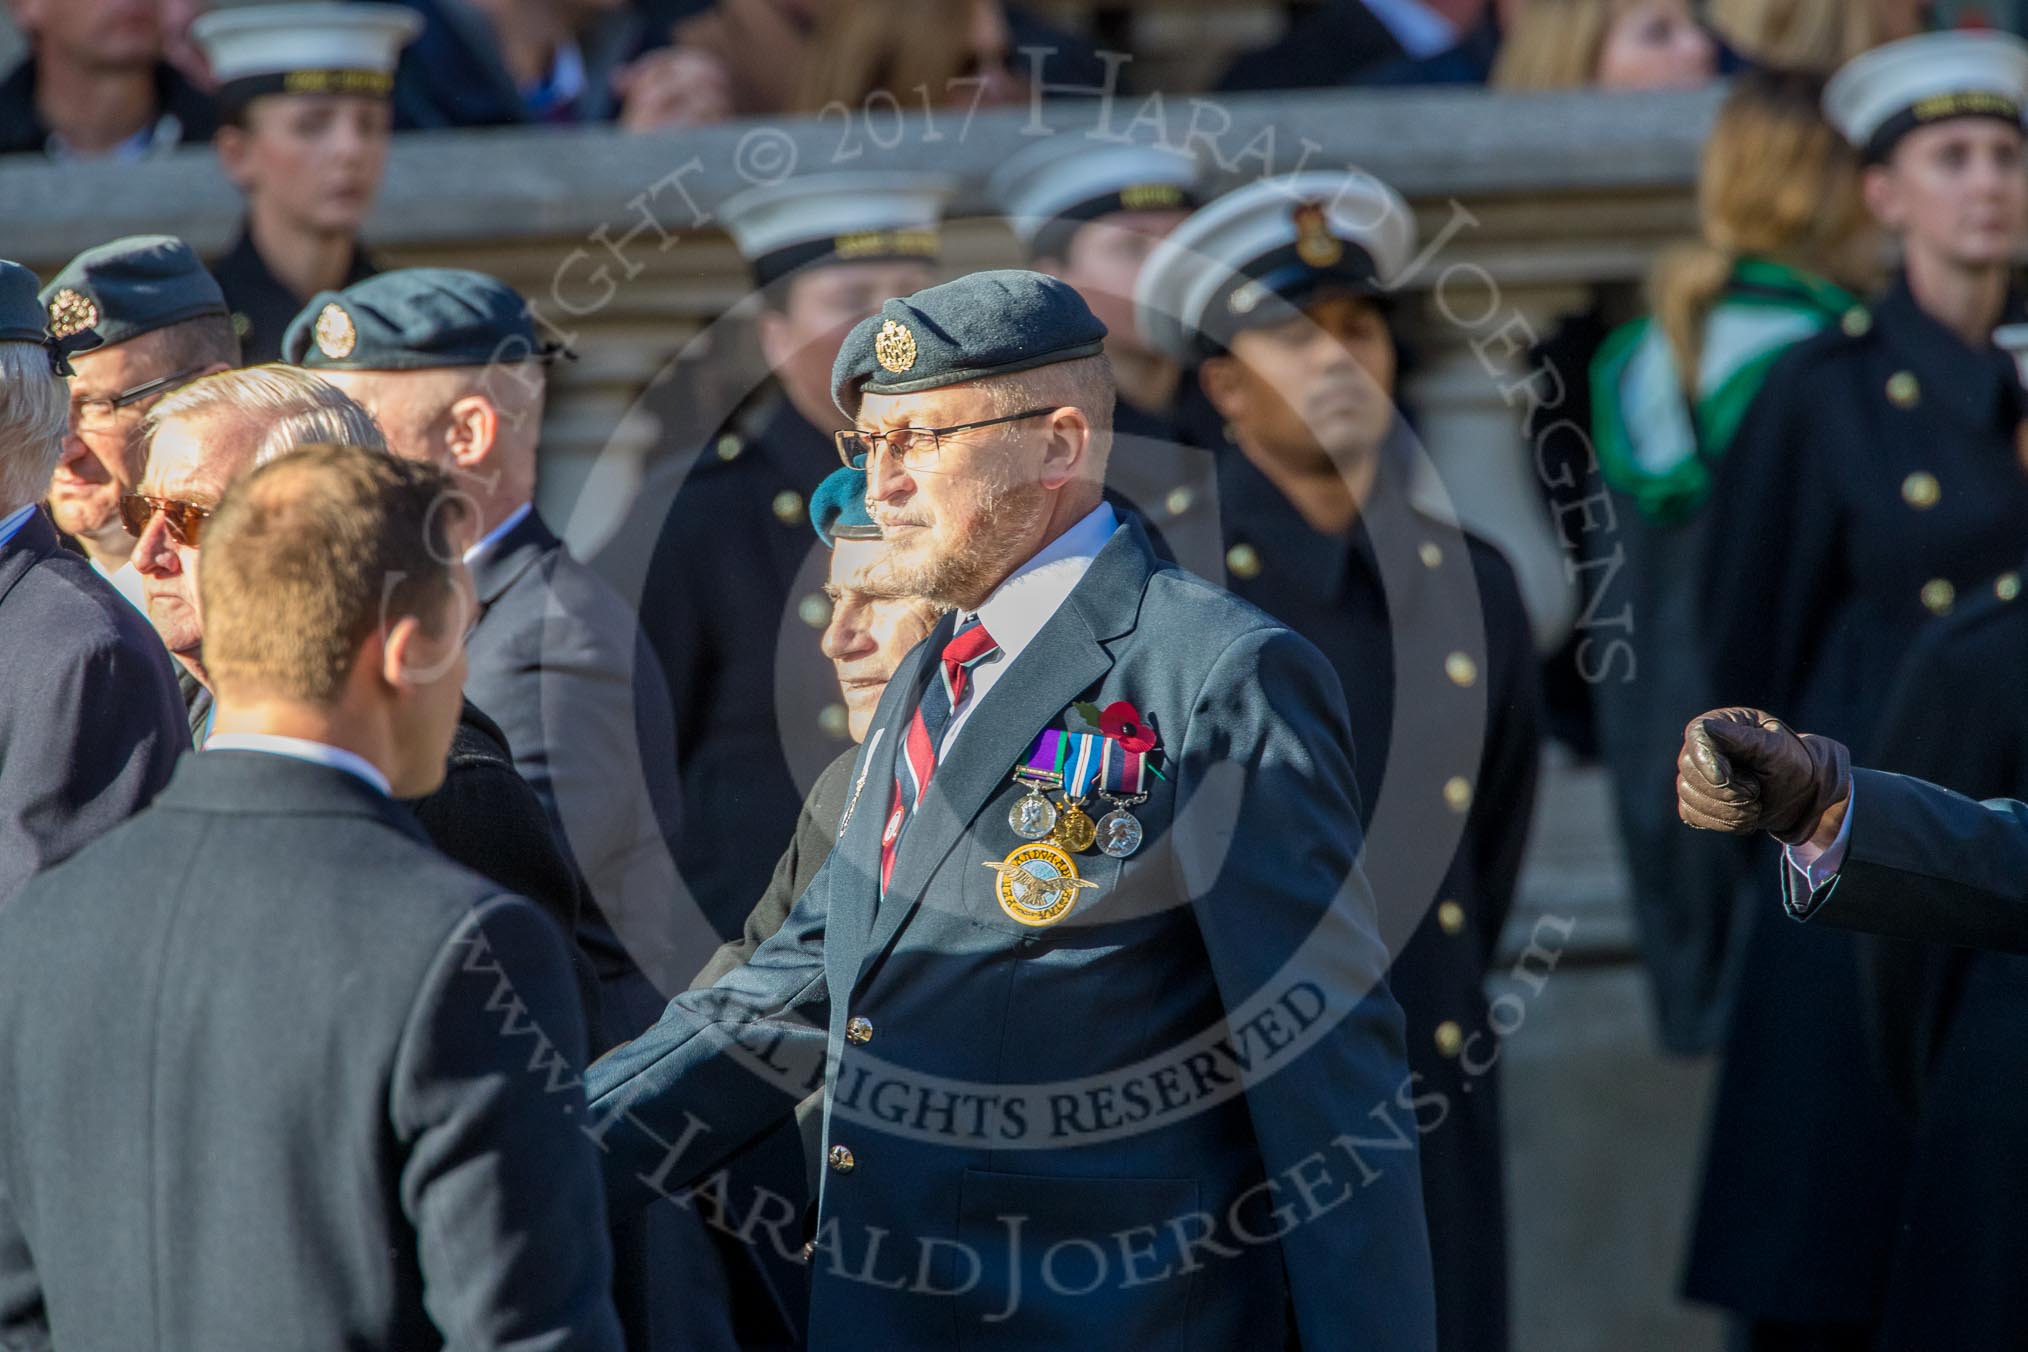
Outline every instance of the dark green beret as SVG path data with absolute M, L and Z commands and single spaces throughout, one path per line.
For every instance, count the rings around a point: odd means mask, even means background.
M 840 467 L 826 477 L 811 496 L 809 507 L 812 523 L 821 542 L 829 549 L 837 540 L 879 539 L 882 534 L 866 509 L 867 476 L 863 470 Z
M 19 342 L 42 342 L 47 340 L 44 309 L 38 297 L 39 280 L 31 270 L 15 262 L 0 259 L 0 341 Z
M 461 269 L 413 268 L 380 273 L 339 291 L 318 293 L 292 321 L 283 337 L 282 360 L 310 370 L 402 371 L 469 367 L 547 359 L 557 348 L 537 342 L 527 301 L 511 287 L 492 276 Z
M 161 328 L 205 316 L 226 317 L 229 312 L 221 290 L 190 246 L 176 237 L 157 235 L 128 237 L 89 249 L 73 258 L 43 290 L 39 299 L 46 310 L 48 328 L 65 353 L 79 353 L 119 344 Z
M 846 416 L 855 418 L 862 393 L 908 394 L 1099 354 L 1107 331 L 1074 288 L 1050 276 L 1022 269 L 978 272 L 885 303 L 879 312 L 858 324 L 846 338 L 833 367 L 832 387 L 835 403 Z

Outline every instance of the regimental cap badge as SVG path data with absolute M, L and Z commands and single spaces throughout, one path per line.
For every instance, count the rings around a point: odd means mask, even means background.
M 329 359 L 341 360 L 349 356 L 356 347 L 357 333 L 353 320 L 340 304 L 330 301 L 320 311 L 314 326 L 314 338 L 320 352 Z
M 890 372 L 899 373 L 909 370 L 916 363 L 918 352 L 917 343 L 909 328 L 896 320 L 889 319 L 884 321 L 875 339 L 874 346 L 875 356 L 883 368 Z
M 1326 213 L 1320 202 L 1305 202 L 1293 209 L 1292 218 L 1297 232 L 1296 249 L 1298 257 L 1309 267 L 1322 269 L 1334 266 L 1344 257 L 1344 244 L 1331 233 Z
M 57 339 L 65 339 L 97 325 L 100 317 L 96 304 L 81 292 L 71 288 L 64 288 L 53 296 L 48 307 L 50 333 Z

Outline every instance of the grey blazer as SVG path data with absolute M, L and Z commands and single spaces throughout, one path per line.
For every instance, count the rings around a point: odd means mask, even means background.
M 61 548 L 54 528 L 38 510 L 0 550 L 0 907 L 17 894 L 32 875 L 60 861 L 145 806 L 166 783 L 188 739 L 171 660 L 146 620 L 82 558 Z
M 718 938 L 700 923 L 685 931 L 670 845 L 679 803 L 676 772 L 663 750 L 671 744 L 671 717 L 660 669 L 640 638 L 634 612 L 573 556 L 534 511 L 471 567 L 481 612 L 469 641 L 466 694 L 499 724 L 518 770 L 542 802 L 561 846 L 585 879 L 591 897 L 580 917 L 578 939 L 607 987 L 608 1018 L 630 1035 L 659 1013 L 660 998 L 639 979 L 642 971 L 664 989 L 680 988 Z
M 586 1037 L 562 937 L 540 911 L 437 855 L 406 810 L 343 771 L 255 751 L 193 754 L 151 808 L 32 884 L 0 920 L 0 1260 L 0 1346 L 11 1348 L 237 1350 L 391 1348 L 618 1349 L 603 1201 L 578 1075 Z

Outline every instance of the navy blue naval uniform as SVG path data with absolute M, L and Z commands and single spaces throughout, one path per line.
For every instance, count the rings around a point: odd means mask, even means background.
M 1236 446 L 1219 452 L 1217 502 L 1192 513 L 1218 522 L 1227 545 L 1222 563 L 1230 590 L 1318 645 L 1346 689 L 1364 833 L 1371 840 L 1382 795 L 1403 797 L 1408 812 L 1386 826 L 1449 861 L 1432 888 L 1389 888 L 1372 872 L 1384 933 L 1396 954 L 1388 980 L 1406 1015 L 1408 1061 L 1421 1093 L 1441 1097 L 1446 1112 L 1422 1137 L 1423 1193 L 1430 1231 L 1441 1349 L 1477 1352 L 1508 1347 L 1507 1267 L 1497 1042 L 1489 1028 L 1484 980 L 1512 905 L 1532 811 L 1539 757 L 1539 717 L 1532 640 L 1513 571 L 1492 545 L 1420 512 L 1399 485 L 1401 459 L 1389 452 L 1352 529 L 1336 535 L 1317 531 Z M 1424 765 L 1444 757 L 1462 697 L 1484 706 L 1482 742 L 1428 783 Z
M 1776 363 L 1718 471 L 1713 497 L 1729 521 L 1712 539 L 1702 573 L 1713 693 L 1725 702 L 1779 710 L 1795 725 L 1847 743 L 1861 761 L 1870 754 L 1899 666 L 1923 629 L 2017 563 L 2028 509 L 2028 482 L 2015 448 L 2022 403 L 2012 365 L 1996 347 L 1974 350 L 1919 307 L 1902 278 L 1878 304 L 1792 349 Z M 1766 1320 L 1868 1327 L 1880 1321 L 1910 1156 L 1910 1134 L 1869 1046 L 1858 953 L 1849 935 L 1783 923 L 1771 895 L 1753 915 L 1712 1123 L 1685 1288 L 1688 1294 Z M 1771 894 L 1778 874 L 1770 854 L 1763 877 Z
M 856 760 L 838 843 L 779 931 L 714 987 L 677 996 L 654 1029 L 593 1065 L 586 1082 L 616 1212 L 706 1177 L 729 1153 L 789 1114 L 818 1066 L 825 1084 L 826 1161 L 812 1271 L 813 1348 L 1088 1347 L 1433 1349 L 1433 1305 L 1417 1163 L 1418 1117 L 1372 895 L 1360 870 L 1359 804 L 1343 691 L 1315 647 L 1231 594 L 1158 560 L 1136 520 L 1117 527 L 1102 506 L 1076 528 L 1095 537 L 1090 565 L 986 689 L 944 748 L 881 887 L 883 835 L 902 743 L 956 626 L 949 616 L 894 674 Z M 1086 888 L 1052 925 L 1026 924 L 999 891 L 998 866 L 1021 846 L 1007 815 L 1023 791 L 1009 773 L 1076 702 L 1131 701 L 1157 734 L 1163 776 L 1134 810 L 1147 838 L 1127 859 L 1083 851 L 1071 860 Z M 1034 273 L 982 273 L 887 304 L 848 338 L 837 365 L 840 407 L 866 388 L 902 394 L 1093 354 L 1105 332 L 1070 288 Z
M 829 618 L 828 556 L 808 530 L 807 499 L 840 462 L 829 431 L 814 428 L 786 398 L 774 397 L 759 405 L 684 463 L 680 485 L 642 494 L 647 509 L 629 519 L 642 522 L 665 502 L 640 595 L 640 626 L 668 681 L 683 807 L 677 859 L 682 880 L 722 938 L 734 937 L 769 882 L 772 861 L 768 849 L 728 848 L 729 841 L 782 842 L 792 836 L 807 785 L 851 745 L 834 671 L 820 649 L 820 635 Z
M 2028 957 L 1881 938 L 1861 938 L 1870 1033 L 1913 1128 L 1913 1153 L 1900 1208 L 1878 1343 L 1883 1352 L 1946 1347 L 2004 1347 L 2016 1342 L 2028 1324 L 2028 1291 L 2018 1279 L 2018 1257 L 2028 1243 L 2028 1086 L 1995 1055 L 2028 1039 Z M 2019 697 L 2020 673 L 2028 662 L 2028 610 L 2020 599 L 2021 575 L 2017 569 L 2003 574 L 1926 631 L 1909 655 L 1867 761 L 1878 770 L 1925 779 L 1975 798 L 2028 797 L 2028 716 Z M 1854 829 L 1893 807 L 1861 797 Z

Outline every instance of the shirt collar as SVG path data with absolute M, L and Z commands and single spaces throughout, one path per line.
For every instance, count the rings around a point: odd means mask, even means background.
M 271 734 L 231 733 L 210 736 L 204 743 L 203 751 L 246 751 L 277 755 L 338 769 L 353 775 L 377 790 L 381 795 L 391 797 L 391 785 L 386 776 L 373 764 L 355 753 L 315 741 Z
M 524 504 L 511 513 L 465 552 L 462 560 L 469 567 L 490 555 L 502 539 L 527 519 L 533 508 L 532 501 Z
M 34 504 L 29 504 L 0 519 L 0 547 L 10 541 L 35 513 L 37 509 Z
M 977 615 L 999 648 L 1004 662 L 1011 662 L 1031 642 L 1084 575 L 1119 525 L 1111 506 L 1103 502 L 1005 579 L 978 609 Z
M 1456 24 L 1418 0 L 1365 0 L 1366 8 L 1383 24 L 1411 58 L 1424 59 L 1449 49 L 1459 41 L 1460 33 Z

